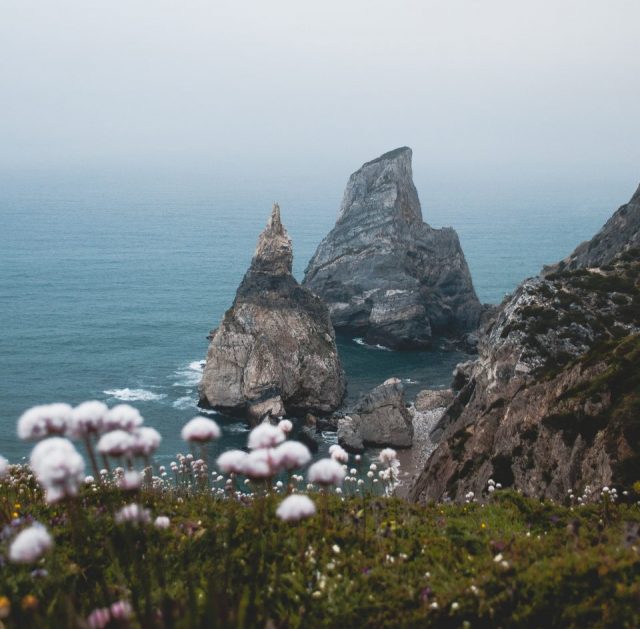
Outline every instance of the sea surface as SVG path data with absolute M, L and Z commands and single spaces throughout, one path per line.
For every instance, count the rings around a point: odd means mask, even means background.
M 72 404 L 89 399 L 132 403 L 163 436 L 160 459 L 168 460 L 178 451 L 187 451 L 179 436 L 181 424 L 197 414 L 197 388 L 207 347 L 206 334 L 220 322 L 250 261 L 258 237 L 276 200 L 281 203 L 283 220 L 294 242 L 294 274 L 300 279 L 318 243 L 334 224 L 346 178 L 297 177 L 263 180 L 254 173 L 203 176 L 199 178 L 172 178 L 170 174 L 40 173 L 0 174 L 0 453 L 15 461 L 28 453 L 29 445 L 18 442 L 14 425 L 21 412 L 35 404 L 64 400 Z M 435 227 L 453 226 L 458 232 L 480 299 L 496 304 L 524 278 L 536 274 L 544 264 L 563 258 L 581 241 L 592 236 L 615 209 L 630 197 L 634 187 L 608 182 L 585 182 L 581 185 L 535 182 L 526 187 L 510 182 L 482 186 L 456 181 L 456 185 L 416 178 L 426 221 Z M 467 356 L 443 351 L 400 353 L 361 344 L 358 339 L 339 337 L 339 349 L 347 374 L 350 401 L 393 375 L 404 380 L 409 398 L 422 388 L 448 386 L 454 365 Z M 244 445 L 248 429 L 240 420 L 217 416 L 225 434 L 216 448 Z M 326 444 L 336 438 L 326 434 Z

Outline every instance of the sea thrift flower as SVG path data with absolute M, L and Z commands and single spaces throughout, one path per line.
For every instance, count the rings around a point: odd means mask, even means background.
M 102 431 L 104 419 L 109 410 L 106 404 L 96 400 L 83 402 L 72 410 L 68 426 L 68 434 L 75 438 L 83 438 L 90 434 L 95 434 Z
M 388 466 L 392 465 L 397 459 L 397 453 L 394 449 L 390 448 L 384 448 L 379 454 L 379 461 L 384 464 Z
M 142 507 L 138 504 L 132 503 L 127 505 L 118 511 L 115 516 L 115 521 L 120 524 L 124 523 L 139 524 L 146 524 L 150 522 L 151 518 L 149 510 Z
M 132 470 L 125 472 L 119 480 L 118 486 L 121 490 L 128 491 L 133 491 L 137 490 L 141 487 L 142 483 L 142 476 L 139 472 Z
M 253 450 L 257 449 L 274 447 L 281 443 L 285 440 L 285 434 L 281 429 L 268 423 L 262 423 L 254 428 L 250 433 L 248 439 L 248 447 Z
M 245 460 L 249 454 L 241 450 L 231 450 L 225 452 L 219 456 L 216 462 L 217 467 L 224 473 L 242 473 Z
M 193 442 L 203 443 L 218 439 L 221 435 L 221 430 L 216 422 L 207 418 L 198 416 L 189 421 L 182 429 L 181 434 L 183 440 Z
M 166 516 L 157 516 L 154 522 L 154 527 L 158 529 L 165 529 L 169 528 L 170 524 L 170 519 Z
M 97 446 L 98 451 L 102 454 L 117 457 L 130 453 L 134 443 L 134 438 L 132 434 L 121 429 L 117 429 L 106 433 L 99 440 Z
M 277 517 L 286 522 L 297 522 L 305 518 L 312 516 L 316 513 L 316 508 L 314 503 L 308 496 L 304 495 L 294 494 L 284 499 L 278 507 L 276 511 Z
M 111 613 L 113 620 L 126 620 L 130 618 L 132 614 L 132 609 L 131 604 L 127 601 L 121 600 L 113 603 L 110 608 Z
M 288 434 L 293 430 L 293 424 L 290 420 L 286 419 L 280 420 L 277 426 L 283 433 Z
M 53 437 L 42 441 L 35 446 L 30 456 L 30 465 L 38 481 L 45 491 L 46 495 L 46 501 L 50 503 L 56 502 L 65 497 L 77 495 L 79 486 L 84 477 L 84 461 L 73 445 L 67 438 Z
M 98 608 L 93 610 L 86 620 L 86 623 L 89 629 L 104 629 L 108 625 L 111 620 L 111 614 L 109 608 Z
M 9 462 L 5 457 L 1 456 L 0 457 L 0 479 L 4 478 L 8 473 L 9 469 Z
M 244 461 L 242 468 L 242 473 L 252 479 L 266 479 L 272 477 L 277 471 L 277 466 L 270 451 L 266 449 L 259 449 L 248 454 Z
M 130 431 L 142 425 L 144 421 L 138 410 L 127 404 L 118 404 L 108 411 L 104 416 L 102 430 L 104 431 L 119 430 Z
M 333 444 L 329 449 L 329 451 L 331 458 L 341 463 L 347 463 L 349 458 L 348 454 L 339 444 Z
M 305 445 L 297 441 L 286 441 L 273 450 L 273 459 L 281 469 L 291 470 L 306 465 L 311 459 L 311 453 Z
M 72 409 L 71 405 L 60 403 L 41 405 L 33 407 L 25 412 L 18 420 L 17 429 L 19 438 L 26 440 L 37 440 L 47 436 L 58 435 L 64 434 L 71 419 Z
M 33 563 L 40 559 L 44 554 L 52 548 L 53 544 L 53 540 L 45 528 L 42 525 L 36 524 L 25 529 L 18 534 L 10 545 L 9 552 L 9 560 L 15 563 Z
M 158 431 L 151 427 L 142 426 L 132 433 L 133 439 L 133 444 L 131 448 L 131 454 L 138 456 L 149 456 L 158 448 L 162 440 L 162 438 Z
M 320 485 L 327 486 L 332 484 L 336 485 L 340 485 L 346 474 L 344 469 L 336 460 L 325 458 L 316 462 L 309 468 L 308 475 L 308 480 L 312 483 L 316 483 Z

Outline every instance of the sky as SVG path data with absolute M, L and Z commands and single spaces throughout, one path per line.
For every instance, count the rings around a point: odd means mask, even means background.
M 265 176 L 311 172 L 345 176 L 363 162 L 397 146 L 408 145 L 414 149 L 414 167 L 451 180 L 482 177 L 522 178 L 542 182 L 564 177 L 578 181 L 611 178 L 628 183 L 629 196 L 640 179 L 640 3 L 636 0 L 323 0 L 319 3 L 297 0 L 55 0 L 0 0 L 0 173 L 26 173 L 38 170 L 143 169 L 261 173 Z

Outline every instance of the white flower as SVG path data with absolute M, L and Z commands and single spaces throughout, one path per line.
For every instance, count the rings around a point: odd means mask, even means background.
M 489 485 L 488 487 L 488 491 L 491 493 L 493 493 L 495 490 L 495 486 L 493 485 Z
M 131 447 L 131 453 L 135 455 L 144 456 L 148 456 L 154 452 L 159 446 L 162 440 L 162 438 L 158 431 L 151 427 L 142 426 L 132 433 L 133 439 L 133 443 Z
M 33 407 L 22 414 L 18 421 L 17 430 L 19 438 L 26 440 L 37 440 L 47 436 L 58 435 L 64 435 L 71 418 L 72 408 L 69 404 L 55 403 L 53 404 L 41 405 Z
M 165 529 L 169 528 L 170 524 L 170 519 L 166 516 L 157 516 L 154 522 L 154 527 L 158 529 Z
M 75 438 L 82 438 L 90 434 L 102 432 L 104 419 L 108 411 L 107 405 L 102 402 L 93 400 L 84 402 L 72 409 L 71 415 L 68 426 L 68 434 Z
M 379 454 L 379 461 L 384 464 L 388 466 L 392 465 L 393 463 L 397 461 L 397 453 L 394 449 L 390 448 L 384 448 Z
M 216 422 L 208 418 L 198 416 L 189 421 L 182 429 L 181 434 L 183 440 L 193 442 L 203 443 L 218 439 L 221 435 L 221 430 Z
M 231 450 L 225 452 L 219 456 L 216 462 L 217 467 L 224 473 L 242 473 L 243 471 L 244 462 L 248 455 L 247 453 L 241 450 Z
M 138 504 L 132 503 L 122 508 L 116 513 L 115 518 L 116 523 L 146 524 L 150 522 L 151 518 L 149 510 L 142 507 Z
M 102 430 L 107 431 L 120 429 L 126 431 L 130 431 L 142 425 L 144 420 L 137 409 L 127 404 L 118 404 L 108 411 L 104 416 Z
M 116 429 L 106 433 L 99 440 L 97 446 L 98 451 L 104 455 L 116 456 L 117 457 L 129 453 L 134 443 L 134 438 L 130 433 L 120 429 Z
M 308 475 L 308 480 L 312 483 L 316 483 L 322 485 L 340 485 L 346 474 L 344 469 L 336 460 L 325 458 L 316 462 L 309 468 Z
M 53 540 L 45 528 L 42 525 L 36 524 L 25 529 L 18 534 L 10 545 L 9 552 L 9 560 L 15 563 L 32 563 L 40 559 L 53 545 Z
M 259 449 L 253 451 L 247 455 L 243 462 L 242 469 L 242 473 L 252 479 L 266 479 L 271 477 L 277 472 L 278 467 L 273 457 L 273 450 L 269 449 Z
M 311 453 L 305 445 L 297 441 L 290 440 L 283 443 L 273 450 L 273 459 L 281 469 L 291 470 L 306 465 L 311 459 Z
M 79 486 L 84 477 L 84 461 L 73 445 L 67 438 L 53 437 L 42 441 L 35 446 L 30 456 L 30 465 L 38 481 L 46 492 L 46 501 L 50 503 L 56 502 L 65 497 L 77 495 Z
M 345 463 L 348 462 L 349 456 L 347 452 L 338 444 L 334 444 L 329 448 L 329 452 L 332 459 L 341 463 Z
M 89 475 L 85 477 L 84 482 L 85 484 L 90 485 L 94 483 L 95 482 L 95 478 L 93 476 Z
M 313 516 L 316 512 L 316 507 L 312 500 L 307 495 L 293 494 L 284 499 L 278 507 L 276 511 L 277 517 L 286 522 L 296 522 L 308 517 Z
M 493 560 L 497 563 L 501 562 L 503 559 L 503 555 L 500 553 L 496 555 Z
M 335 543 L 332 547 L 332 549 L 335 554 L 339 554 L 341 551 L 340 547 L 336 544 Z
M 293 423 L 289 420 L 288 419 L 284 419 L 279 422 L 277 426 L 283 433 L 288 434 L 292 431 L 293 427 Z
M 274 447 L 281 443 L 285 440 L 285 434 L 281 429 L 268 423 L 262 423 L 255 427 L 250 433 L 248 439 L 248 447 L 253 450 L 257 449 Z
M 5 457 L 1 456 L 0 457 L 0 479 L 4 478 L 8 473 L 9 469 L 9 462 Z
M 460 606 L 458 602 L 453 602 L 451 605 L 451 609 L 452 611 L 456 611 L 458 610 Z
M 133 491 L 139 489 L 142 484 L 142 475 L 138 472 L 134 470 L 130 470 L 125 472 L 124 472 L 123 476 L 119 479 L 118 486 L 121 490 L 128 491 Z

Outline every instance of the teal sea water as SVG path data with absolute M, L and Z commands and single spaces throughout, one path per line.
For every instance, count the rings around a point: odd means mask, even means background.
M 197 413 L 197 385 L 207 346 L 206 336 L 229 307 L 275 199 L 281 203 L 284 222 L 294 242 L 294 271 L 299 280 L 317 244 L 334 223 L 346 178 L 261 180 L 248 175 L 242 178 L 208 176 L 195 180 L 159 176 L 87 175 L 42 173 L 19 176 L 0 175 L 0 453 L 15 461 L 29 451 L 14 435 L 18 415 L 33 404 L 57 401 L 77 402 L 97 398 L 113 404 L 123 400 L 135 405 L 164 438 L 160 454 L 163 461 L 184 448 L 178 436 L 181 425 Z M 590 237 L 631 192 L 619 185 L 594 182 L 579 187 L 579 194 L 569 185 L 523 187 L 512 182 L 482 188 L 471 184 L 422 181 L 416 177 L 425 220 L 435 227 L 450 225 L 457 229 L 481 300 L 496 304 L 523 279 L 538 272 L 542 265 L 565 256 L 583 239 Z M 339 348 L 348 377 L 348 396 L 352 399 L 391 376 L 403 378 L 410 395 L 422 388 L 448 385 L 453 367 L 465 355 L 442 352 L 399 353 L 363 346 L 349 338 L 339 338 Z M 243 444 L 247 430 L 239 420 L 218 417 L 225 433 L 218 448 Z

